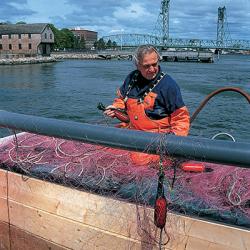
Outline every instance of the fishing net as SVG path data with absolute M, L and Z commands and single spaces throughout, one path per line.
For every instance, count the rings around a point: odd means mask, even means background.
M 100 195 L 110 197 L 143 206 L 155 208 L 155 218 L 149 217 L 155 223 L 155 228 L 160 230 L 164 237 L 153 234 L 142 221 L 143 213 L 138 211 L 138 226 L 140 232 L 147 236 L 144 242 L 166 245 L 170 237 L 169 229 L 165 228 L 165 219 L 168 219 L 168 212 L 184 214 L 248 228 L 250 227 L 250 170 L 231 166 L 203 162 L 204 169 L 200 172 L 184 171 L 181 166 L 185 160 L 181 159 L 175 159 L 170 156 L 163 155 L 157 160 L 145 165 L 136 165 L 131 159 L 131 152 L 125 150 L 115 149 L 103 146 L 27 133 L 18 133 L 1 142 L 0 151 L 0 160 L 1 168 L 10 171 L 14 171 L 29 176 L 75 188 Z

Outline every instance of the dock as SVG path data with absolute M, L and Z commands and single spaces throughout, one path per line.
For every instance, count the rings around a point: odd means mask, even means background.
M 54 53 L 53 52 L 52 57 L 58 59 L 90 59 L 113 60 L 132 60 L 133 55 L 135 51 L 127 50 L 103 50 L 101 51 L 95 51 L 88 53 L 74 52 L 76 53 L 64 52 Z M 161 60 L 163 61 L 174 62 L 190 62 L 213 63 L 214 61 L 214 53 L 210 52 L 198 51 L 160 51 Z
M 214 61 L 214 53 L 210 52 L 194 51 L 163 51 L 165 52 L 161 52 L 162 59 L 163 61 L 182 62 L 194 62 L 213 63 Z
M 214 61 L 214 54 L 213 52 L 203 51 L 160 51 L 160 53 L 162 61 L 177 62 L 194 62 L 209 63 L 213 63 Z M 131 60 L 132 58 L 133 52 L 129 51 L 103 51 L 98 53 L 98 57 L 106 60 L 115 59 L 121 60 L 122 59 L 127 59 Z

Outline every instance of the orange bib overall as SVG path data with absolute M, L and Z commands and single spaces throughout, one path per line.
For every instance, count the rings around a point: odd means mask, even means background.
M 189 113 L 186 106 L 176 109 L 173 113 L 166 117 L 158 120 L 154 120 L 148 117 L 144 110 L 153 110 L 157 94 L 153 92 L 149 92 L 142 100 L 131 98 L 126 98 L 124 99 L 118 91 L 118 96 L 113 104 L 115 107 L 124 109 L 125 107 L 130 120 L 129 124 L 124 123 L 120 126 L 128 129 L 132 129 L 158 133 L 167 133 L 171 132 L 177 135 L 181 136 L 185 136 L 188 134 L 189 130 L 190 121 L 189 117 Z M 138 165 L 146 165 L 155 162 L 159 161 L 159 156 L 145 153 L 131 152 L 131 158 L 134 163 Z
M 152 132 L 170 132 L 170 126 L 168 117 L 158 120 L 153 120 L 148 117 L 145 112 L 146 109 L 152 109 L 155 101 L 156 94 L 152 92 L 151 92 L 143 99 L 145 100 L 141 103 L 137 101 L 139 100 L 129 98 L 126 103 L 127 112 L 129 116 L 130 120 L 129 128 L 132 129 L 145 131 Z M 159 161 L 159 156 L 157 155 L 146 154 L 146 153 L 131 152 L 131 159 L 135 164 L 140 165 L 144 165 Z

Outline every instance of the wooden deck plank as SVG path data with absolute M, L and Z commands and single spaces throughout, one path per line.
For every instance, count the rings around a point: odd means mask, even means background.
M 102 230 L 92 227 L 64 218 L 30 207 L 24 205 L 10 200 L 10 217 L 11 224 L 17 227 L 48 240 L 57 244 L 62 245 L 68 248 L 77 249 L 84 249 L 84 246 L 87 245 L 93 247 L 89 249 L 93 249 L 99 246 L 105 247 L 108 249 L 127 249 L 131 248 L 136 249 L 140 249 L 140 243 L 126 238 L 118 235 L 110 234 Z
M 250 249 L 250 232 L 248 231 L 237 228 L 229 227 L 229 226 L 212 223 L 211 222 L 201 223 L 200 221 L 196 220 L 192 225 L 188 233 L 190 236 L 198 238 L 202 240 L 208 240 L 212 243 L 219 244 L 223 246 L 225 246 L 229 248 L 240 249 Z
M 7 199 L 5 198 L 0 198 L 0 220 L 1 222 L 5 222 L 8 223 L 9 221 L 8 212 L 8 208 Z
M 67 250 L 70 248 L 63 247 L 48 241 L 40 237 L 35 236 L 35 235 L 20 229 L 14 226 L 11 226 L 11 234 L 10 232 L 11 240 L 11 249 L 14 250 Z
M 80 249 L 79 247 L 85 245 L 95 249 L 117 249 L 117 245 L 121 249 L 143 249 L 142 246 L 152 247 L 154 239 L 158 239 L 159 232 L 153 224 L 153 209 L 139 206 L 132 204 L 100 196 L 39 180 L 32 178 L 23 178 L 20 174 L 8 173 L 9 188 L 8 186 L 11 221 L 13 225 L 40 237 L 44 238 L 55 243 L 69 248 Z M 169 213 L 168 215 L 167 230 L 171 239 L 165 249 L 199 249 L 202 245 L 202 249 L 250 249 L 250 231 L 236 228 L 228 226 Z M 0 178 L 3 177 L 6 171 L 0 169 Z M 0 201 L 0 208 L 4 206 L 4 197 Z M 149 235 L 154 238 L 150 239 Z
M 9 226 L 9 224 L 2 222 L 0 222 L 0 249 L 3 250 L 34 250 L 65 250 L 69 249 L 62 246 L 57 245 L 43 239 L 39 237 L 37 237 L 25 231 L 13 226 Z
M 59 185 L 53 185 L 50 183 L 28 177 L 24 182 L 20 175 L 12 174 L 9 178 L 12 184 L 9 189 L 9 198 L 14 201 L 21 203 L 25 205 L 34 207 L 44 211 L 58 215 L 82 223 L 109 231 L 114 233 L 118 233 L 126 237 L 131 237 L 135 239 L 141 239 L 138 235 L 138 209 L 145 216 L 146 212 L 151 219 L 152 217 L 152 210 L 145 210 L 141 207 L 116 200 L 79 191 L 79 190 L 67 188 Z
M 8 214 L 7 194 L 7 171 L 1 170 L 0 173 L 0 222 L 5 222 L 7 223 L 9 221 Z
M 0 197 L 5 198 L 7 197 L 7 171 L 1 170 L 0 171 Z
M 9 250 L 10 248 L 9 230 L 9 225 L 7 223 L 0 221 L 0 249 L 3 250 Z M 0 210 L 1 212 L 1 207 Z

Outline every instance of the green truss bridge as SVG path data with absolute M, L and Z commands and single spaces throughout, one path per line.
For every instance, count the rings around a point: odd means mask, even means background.
M 210 49 L 233 50 L 250 50 L 250 40 L 232 40 L 232 39 L 224 41 L 213 40 L 199 39 L 192 39 L 184 38 L 186 39 L 176 38 L 169 38 L 166 40 L 164 40 L 160 37 L 152 35 L 144 34 L 126 34 L 122 33 L 122 34 L 111 35 L 102 37 L 105 42 L 109 41 L 114 42 L 122 49 L 126 49 L 136 47 L 143 44 L 151 44 L 161 48 L 177 48 L 206 49 Z

